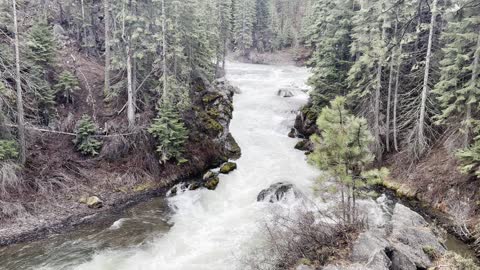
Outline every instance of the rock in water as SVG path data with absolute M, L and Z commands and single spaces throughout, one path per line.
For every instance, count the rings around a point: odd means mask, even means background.
M 206 188 L 210 190 L 215 190 L 219 183 L 219 180 L 218 173 L 212 172 L 213 171 L 208 171 L 203 177 L 204 184 L 202 185 Z
M 293 97 L 294 95 L 294 91 L 291 89 L 285 88 L 281 88 L 283 89 L 278 90 L 277 95 L 281 97 L 286 98 Z
M 257 197 L 257 201 L 267 201 L 271 203 L 281 201 L 288 195 L 286 194 L 293 193 L 294 198 L 298 198 L 301 197 L 301 192 L 296 189 L 293 184 L 284 182 L 278 182 L 280 183 L 273 184 L 268 188 L 263 190 L 259 193 Z
M 224 164 L 223 164 L 220 169 L 220 173 L 225 174 L 227 174 L 231 172 L 236 169 L 237 169 L 237 164 L 233 162 L 228 162 Z
M 99 198 L 96 196 L 90 196 L 92 197 L 88 197 L 86 201 L 86 205 L 90 208 L 94 209 L 98 209 L 102 207 L 103 207 L 103 201 Z

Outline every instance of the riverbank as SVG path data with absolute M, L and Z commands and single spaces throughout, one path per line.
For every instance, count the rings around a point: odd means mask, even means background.
M 480 218 L 480 194 L 478 190 L 479 180 L 461 173 L 458 169 L 460 165 L 454 155 L 454 151 L 449 150 L 447 142 L 439 141 L 426 156 L 414 164 L 406 156 L 405 152 L 389 154 L 381 165 L 389 169 L 390 173 L 389 177 L 383 181 L 380 190 L 396 196 L 401 201 L 421 213 L 426 218 L 436 223 L 458 239 L 467 245 L 472 245 L 476 241 L 474 234 Z M 313 133 L 319 133 L 315 122 L 317 115 L 308 105 L 298 112 L 294 127 L 289 135 L 301 138 L 307 138 L 297 144 L 296 148 L 307 152 L 311 151 L 312 144 L 307 140 Z M 479 247 L 471 246 L 472 250 L 476 249 L 478 257 L 480 253 Z
M 237 90 L 224 80 L 218 80 L 211 84 L 199 76 L 192 88 L 191 96 L 194 107 L 185 121 L 191 132 L 184 155 L 186 162 L 179 164 L 170 161 L 161 165 L 155 155 L 155 148 L 147 136 L 126 139 L 137 141 L 125 145 L 121 142 L 107 142 L 99 158 L 87 159 L 72 150 L 67 138 L 60 137 L 56 134 L 52 136 L 42 137 L 43 143 L 34 146 L 48 148 L 51 157 L 31 155 L 27 161 L 28 173 L 23 176 L 27 179 L 40 175 L 59 174 L 70 181 L 65 186 L 53 187 L 47 192 L 22 192 L 6 206 L 3 200 L 0 222 L 0 246 L 44 238 L 50 234 L 70 231 L 83 224 L 93 223 L 106 213 L 119 211 L 139 202 L 158 196 L 163 196 L 167 189 L 180 182 L 202 177 L 205 171 L 218 166 L 232 158 L 238 158 L 241 151 L 229 131 L 229 126 L 233 110 L 233 95 Z M 98 199 L 99 203 L 93 207 L 86 202 L 87 197 Z M 52 147 L 61 152 L 54 153 Z M 118 156 L 111 160 L 112 155 Z M 119 154 L 118 149 L 124 152 Z

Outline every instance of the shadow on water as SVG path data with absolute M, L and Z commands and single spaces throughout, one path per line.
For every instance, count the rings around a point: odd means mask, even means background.
M 149 201 L 140 203 L 119 213 L 105 215 L 93 224 L 84 225 L 69 233 L 52 235 L 45 239 L 29 243 L 18 244 L 6 247 L 0 249 L 0 269 L 40 269 L 47 265 L 56 269 L 65 269 L 89 260 L 96 253 L 102 251 L 140 247 L 149 243 L 153 238 L 161 236 L 169 230 L 171 226 L 168 222 L 171 212 L 164 198 L 156 198 Z

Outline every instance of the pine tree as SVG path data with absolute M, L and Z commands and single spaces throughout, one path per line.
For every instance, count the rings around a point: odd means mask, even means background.
M 100 150 L 102 146 L 102 142 L 94 138 L 94 136 L 97 132 L 97 128 L 91 118 L 87 115 L 83 115 L 78 123 L 75 132 L 77 137 L 72 141 L 75 145 L 77 150 L 84 155 L 93 156 L 98 155 Z
M 73 103 L 73 93 L 81 89 L 80 88 L 80 87 L 78 79 L 70 72 L 66 70 L 59 75 L 58 82 L 54 87 L 56 89 L 57 93 L 60 93 L 67 103 Z
M 318 112 L 332 100 L 335 96 L 347 94 L 347 89 L 346 80 L 351 64 L 350 46 L 351 42 L 351 31 L 352 23 L 350 19 L 352 14 L 351 7 L 352 2 L 336 1 L 324 1 L 315 2 L 311 20 L 307 26 L 306 39 L 305 43 L 314 49 L 314 53 L 308 64 L 312 69 L 313 73 L 309 80 L 309 84 L 313 86 L 314 90 L 311 94 L 313 105 L 313 109 Z
M 188 138 L 188 131 L 173 104 L 169 102 L 165 102 L 160 106 L 157 118 L 154 119 L 148 131 L 157 141 L 157 152 L 160 156 L 160 163 L 164 163 L 172 159 L 176 159 L 179 162 L 183 162 L 182 155 L 184 151 L 185 144 Z
M 353 116 L 346 108 L 346 99 L 343 97 L 338 97 L 332 101 L 329 106 L 324 108 L 318 117 L 317 124 L 321 132 L 320 136 L 314 135 L 312 139 L 315 146 L 315 150 L 309 157 L 312 163 L 322 170 L 328 172 L 329 176 L 333 177 L 335 184 L 339 187 L 342 197 L 342 204 L 343 220 L 348 223 L 356 221 L 357 211 L 356 201 L 358 190 L 364 184 L 364 180 L 368 178 L 369 180 L 384 176 L 385 171 L 380 172 L 376 171 L 366 171 L 366 167 L 373 161 L 374 157 L 369 149 L 369 144 L 373 142 L 373 138 L 369 131 L 366 119 Z
M 480 82 L 479 78 L 480 68 L 480 23 L 479 8 L 475 9 L 463 9 L 455 12 L 456 18 L 449 22 L 447 30 L 443 33 L 443 39 L 446 44 L 443 50 L 444 56 L 440 62 L 441 68 L 441 78 L 435 87 L 434 92 L 437 96 L 442 108 L 442 113 L 437 116 L 438 123 L 442 124 L 447 123 L 452 124 L 461 123 L 460 129 L 465 135 L 464 146 L 468 146 L 471 142 L 472 128 L 475 121 L 474 116 L 478 114 L 479 109 L 477 105 L 480 99 Z
M 234 39 L 235 49 L 239 51 L 244 55 L 248 55 L 253 45 L 253 26 L 255 18 L 255 0 L 236 0 L 234 4 L 235 5 L 234 22 L 233 35 Z

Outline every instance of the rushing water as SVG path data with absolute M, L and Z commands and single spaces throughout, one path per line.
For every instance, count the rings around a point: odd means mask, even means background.
M 262 243 L 262 225 L 274 204 L 255 201 L 259 192 L 274 183 L 287 181 L 292 183 L 308 197 L 313 197 L 313 186 L 319 173 L 305 162 L 305 153 L 294 150 L 295 140 L 286 136 L 293 123 L 296 110 L 307 101 L 308 95 L 298 90 L 293 98 L 283 98 L 276 96 L 277 89 L 294 85 L 303 87 L 308 75 L 307 69 L 288 66 L 270 66 L 228 63 L 228 78 L 234 85 L 239 86 L 242 92 L 234 98 L 235 109 L 231 126 L 231 131 L 242 149 L 243 156 L 238 160 L 238 169 L 230 174 L 221 176 L 218 188 L 214 191 L 204 190 L 186 191 L 168 199 L 159 198 L 139 205 L 121 214 L 106 218 L 102 225 L 88 226 L 70 234 L 52 236 L 42 241 L 8 247 L 0 250 L 0 269 L 36 269 L 47 270 L 56 269 L 95 270 L 211 270 L 242 269 L 241 259 Z M 369 221 L 381 225 L 388 217 L 388 211 L 382 210 L 382 201 L 365 200 L 360 202 L 362 208 L 367 210 Z M 328 206 L 325 202 L 318 200 L 317 205 Z M 289 206 L 284 204 L 285 211 L 289 211 Z

